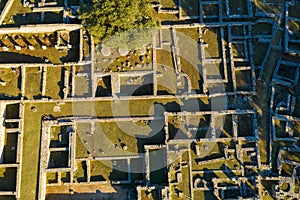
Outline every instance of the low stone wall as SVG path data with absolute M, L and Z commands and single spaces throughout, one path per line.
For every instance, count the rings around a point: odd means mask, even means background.
M 58 30 L 63 29 L 69 31 L 73 31 L 82 28 L 82 25 L 76 24 L 38 24 L 34 25 L 24 25 L 19 27 L 7 28 L 0 28 L 1 35 L 2 34 L 8 34 L 27 33 L 37 33 L 54 32 Z

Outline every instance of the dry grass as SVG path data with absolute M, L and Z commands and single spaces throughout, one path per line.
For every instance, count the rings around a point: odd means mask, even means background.
M 113 169 L 109 166 L 108 165 L 103 163 L 100 161 L 92 161 L 91 164 L 91 180 L 94 181 L 105 181 L 103 180 L 109 181 L 109 176 Z
M 161 13 L 159 14 L 156 9 L 152 8 L 151 9 L 152 13 L 154 18 L 155 19 L 161 22 L 166 21 L 178 21 L 179 19 L 179 18 L 177 14 L 163 14 Z
M 47 184 L 52 183 L 57 183 L 58 182 L 57 177 L 57 173 L 55 172 L 48 172 L 46 176 L 46 182 Z
M 48 67 L 47 70 L 47 74 L 46 78 L 47 82 L 46 87 L 46 96 L 48 96 L 52 98 L 53 99 L 59 99 L 61 98 L 60 94 L 62 89 L 62 87 L 61 87 L 63 83 L 61 82 L 62 74 L 62 68 L 60 67 Z
M 217 58 L 221 57 L 221 42 L 220 33 L 220 29 L 216 28 L 212 28 L 208 30 L 203 34 L 202 33 L 202 38 L 205 44 L 206 43 L 208 45 L 205 49 L 204 47 L 205 53 L 205 58 Z
M 0 80 L 4 81 L 6 83 L 5 87 L 4 85 L 0 85 L 0 93 L 3 94 L 11 96 L 18 96 L 20 93 L 21 92 L 18 84 L 18 80 L 20 75 L 20 70 L 18 67 L 15 72 L 11 69 L 10 69 L 2 68 L 4 69 L 0 69 Z
M 157 64 L 159 64 L 167 66 L 171 68 L 174 68 L 174 66 L 172 54 L 170 51 L 160 50 L 156 50 L 156 56 L 157 54 L 156 60 Z
M 28 34 L 11 34 L 7 37 L 3 36 L 5 35 L 0 35 L 2 39 L 2 43 L 8 47 L 9 49 L 9 53 L 11 53 L 20 54 L 24 56 L 29 56 L 35 58 L 36 62 L 44 62 L 48 58 L 49 62 L 57 64 L 61 64 L 62 62 L 61 58 L 67 56 L 69 52 L 61 52 L 57 49 L 54 46 L 56 42 L 55 38 L 53 33 L 34 34 L 30 34 L 26 33 Z M 21 47 L 23 49 L 19 50 L 16 50 L 13 46 L 17 45 Z M 34 47 L 34 50 L 30 50 L 28 47 L 28 43 L 29 44 Z M 48 46 L 46 50 L 42 49 L 41 45 L 43 45 Z M 31 61 L 27 61 L 25 57 L 22 63 L 27 62 L 33 62 Z M 3 62 L 4 62 L 10 58 L 5 58 Z M 17 62 L 22 62 L 20 61 L 14 61 Z M 3 52 L 3 50 L 0 51 Z
M 9 24 L 13 23 L 13 16 L 14 16 L 21 13 L 30 13 L 31 11 L 31 9 L 27 7 L 25 7 L 22 5 L 22 1 L 20 0 L 15 0 L 10 10 L 6 16 L 3 22 Z M 31 2 L 35 2 L 32 0 L 28 1 Z
M 193 65 L 183 58 L 180 58 L 181 64 L 181 69 L 183 73 L 187 74 L 191 81 L 191 86 L 193 90 L 200 90 L 201 86 L 200 88 L 202 78 L 199 71 L 198 66 L 195 66 Z
M 198 41 L 199 40 L 199 36 L 198 29 L 196 28 L 180 28 L 176 29 L 177 32 L 181 32 L 180 33 L 185 35 L 188 36 L 195 41 Z
M 179 0 L 160 0 L 160 2 L 162 6 L 162 8 L 176 8 L 177 2 Z
M 39 155 L 40 137 L 41 119 L 42 115 L 47 114 L 53 114 L 54 116 L 61 115 L 70 115 L 72 112 L 72 107 L 69 103 L 62 106 L 62 113 L 53 113 L 53 107 L 57 104 L 53 103 L 39 103 L 33 104 L 29 103 L 25 105 L 25 112 L 26 114 L 24 120 L 24 130 L 23 135 L 24 133 L 23 144 L 23 156 L 22 160 L 23 164 L 21 173 L 22 177 L 27 177 L 22 179 L 21 186 L 21 193 L 22 199 L 36 199 L 36 190 L 38 186 L 37 183 L 38 179 Z M 32 106 L 34 106 L 37 108 L 37 112 L 32 112 L 31 109 Z
M 26 71 L 25 91 L 25 96 L 29 99 L 36 99 L 37 97 L 41 97 L 41 94 L 42 74 L 39 68 L 37 67 L 33 68 L 27 68 Z

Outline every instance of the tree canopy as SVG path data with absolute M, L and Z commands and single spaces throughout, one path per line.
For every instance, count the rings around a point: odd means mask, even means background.
M 94 38 L 95 43 L 97 44 L 119 33 L 131 30 L 144 28 L 157 27 L 159 23 L 153 18 L 150 5 L 149 6 L 148 0 L 91 0 L 91 2 L 86 4 L 82 5 L 80 18 L 83 24 Z

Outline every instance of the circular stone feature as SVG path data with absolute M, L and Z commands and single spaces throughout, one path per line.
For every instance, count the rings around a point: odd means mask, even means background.
M 124 48 L 118 48 L 118 53 L 122 56 L 126 56 L 129 52 L 128 48 L 126 47 L 122 47 Z
M 34 112 L 38 111 L 37 110 L 37 108 L 33 106 L 32 108 L 31 106 L 31 111 Z
M 106 57 L 111 55 L 111 49 L 109 47 L 103 46 L 102 45 L 100 52 L 101 50 L 102 55 Z
M 139 58 L 140 62 L 144 62 L 145 60 L 144 56 L 143 55 L 139 56 Z
M 121 148 L 125 151 L 127 150 L 127 146 L 125 145 Z

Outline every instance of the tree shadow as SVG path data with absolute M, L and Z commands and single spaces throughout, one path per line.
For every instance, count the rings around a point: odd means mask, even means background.
M 1 52 L 0 55 L 0 63 L 44 63 L 44 59 L 40 58 L 41 57 L 36 57 L 22 54 L 18 53 L 8 52 Z

